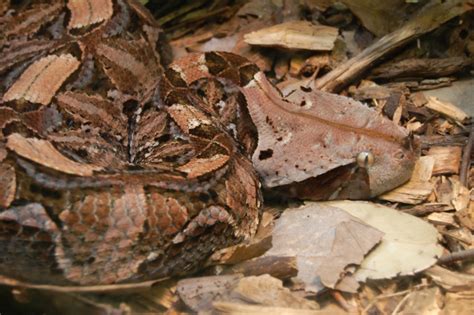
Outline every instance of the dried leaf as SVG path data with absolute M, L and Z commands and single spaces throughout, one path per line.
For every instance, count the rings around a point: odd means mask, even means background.
M 52 55 L 42 58 L 34 63 L 25 70 L 20 77 L 7 92 L 3 95 L 3 101 L 8 101 L 25 99 L 33 103 L 39 103 L 45 105 L 49 104 L 57 91 L 68 77 L 79 67 L 80 63 L 76 58 L 69 54 L 58 56 Z
M 67 6 L 70 11 L 71 15 L 68 25 L 69 29 L 79 28 L 92 25 L 106 20 L 110 19 L 113 13 L 113 5 L 112 0 L 97 0 L 91 1 L 69 0 Z
M 378 230 L 367 225 L 343 211 L 330 205 L 322 203 L 309 203 L 302 207 L 294 209 L 287 209 L 276 223 L 273 234 L 273 246 L 264 256 L 297 256 L 298 275 L 297 279 L 305 283 L 305 291 L 317 292 L 325 287 L 334 288 L 348 265 L 360 264 L 366 254 L 382 239 L 383 233 Z
M 367 255 L 354 275 L 358 281 L 366 281 L 366 279 L 378 279 L 391 278 L 400 275 L 410 275 L 428 268 L 436 263 L 437 259 L 442 253 L 443 249 L 438 243 L 439 236 L 437 230 L 431 225 L 421 219 L 378 204 L 366 202 L 344 201 L 327 202 L 328 205 L 342 209 L 372 227 L 384 233 L 381 243 L 372 251 Z
M 26 138 L 16 133 L 9 136 L 7 142 L 7 148 L 13 151 L 20 156 L 52 169 L 69 174 L 83 176 L 92 176 L 93 172 L 101 170 L 101 168 L 96 166 L 78 163 L 67 158 L 54 148 L 50 142 L 34 138 Z
M 292 21 L 258 30 L 245 35 L 245 42 L 252 45 L 267 46 L 280 46 L 291 49 L 322 50 L 332 50 L 338 34 L 338 28 L 320 25 L 315 25 L 310 22 L 304 21 Z

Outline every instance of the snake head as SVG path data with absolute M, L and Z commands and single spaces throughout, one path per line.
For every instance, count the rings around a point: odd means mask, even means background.
M 252 158 L 255 167 L 263 180 L 263 186 L 294 197 L 317 200 L 326 199 L 364 199 L 373 197 L 392 189 L 407 181 L 410 177 L 419 153 L 419 146 L 416 140 L 404 129 L 365 105 L 346 97 L 310 89 L 297 89 L 285 98 L 277 89 L 270 84 L 262 73 L 257 73 L 254 77 L 242 90 L 247 100 L 249 113 L 258 132 L 258 142 Z

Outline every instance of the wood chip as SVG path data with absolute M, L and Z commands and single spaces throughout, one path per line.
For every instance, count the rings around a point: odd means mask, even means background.
M 81 0 L 69 0 L 67 6 L 71 13 L 71 17 L 68 25 L 68 29 L 80 28 L 101 22 L 110 19 L 113 13 L 113 4 L 111 0 L 87 0 L 85 1 Z
M 337 28 L 320 25 L 315 25 L 307 21 L 292 21 L 290 22 L 284 23 L 261 29 L 257 31 L 244 35 L 245 42 L 251 45 L 268 46 L 278 46 L 293 49 L 322 50 L 332 50 L 339 31 Z
M 461 161 L 462 153 L 462 147 L 456 146 L 434 146 L 429 149 L 427 156 L 432 156 L 435 160 L 432 175 L 450 174 L 458 174 Z
M 419 204 L 426 200 L 433 190 L 433 184 L 429 182 L 434 167 L 435 159 L 430 156 L 424 156 L 419 159 L 416 164 L 411 179 L 405 184 L 389 192 L 379 196 L 380 199 L 395 202 L 399 202 L 409 204 Z
M 7 148 L 13 151 L 20 156 L 42 165 L 58 171 L 73 175 L 86 176 L 92 176 L 94 171 L 98 171 L 102 169 L 101 167 L 78 163 L 69 159 L 56 150 L 50 142 L 34 138 L 26 138 L 19 134 L 16 133 L 9 136 L 7 142 Z
M 466 123 L 470 118 L 470 116 L 458 107 L 451 103 L 442 101 L 435 97 L 431 96 L 426 96 L 428 101 L 425 105 L 428 108 L 439 113 L 455 120 L 460 123 Z
M 39 103 L 45 105 L 49 104 L 57 91 L 68 77 L 79 67 L 80 63 L 75 57 L 69 54 L 59 55 L 61 56 L 52 55 L 42 58 L 34 63 L 25 70 L 20 77 L 3 96 L 3 102 L 24 99 L 33 103 Z

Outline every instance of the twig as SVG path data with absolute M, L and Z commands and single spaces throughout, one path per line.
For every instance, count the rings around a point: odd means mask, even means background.
M 400 301 L 392 312 L 391 315 L 396 315 L 408 299 L 413 293 L 414 292 L 411 292 L 409 293 L 403 297 L 404 298 Z
M 464 148 L 461 165 L 460 172 L 460 181 L 464 186 L 468 187 L 468 180 L 469 176 L 468 175 L 471 162 L 471 155 L 473 147 L 474 137 L 474 126 L 471 126 L 471 128 L 469 138 L 465 147 Z
M 315 87 L 322 90 L 333 92 L 337 92 L 357 78 L 362 73 L 371 67 L 375 66 L 377 61 L 382 57 L 422 35 L 435 29 L 445 22 L 473 8 L 474 4 L 474 0 L 452 0 L 439 3 L 431 1 L 426 10 L 423 10 L 416 16 L 399 29 L 391 33 L 386 35 L 353 58 L 342 64 L 327 74 L 323 77 L 316 81 Z
M 468 250 L 463 250 L 444 255 L 438 259 L 437 264 L 444 264 L 451 263 L 457 261 L 465 260 L 474 259 L 474 249 L 466 249 Z

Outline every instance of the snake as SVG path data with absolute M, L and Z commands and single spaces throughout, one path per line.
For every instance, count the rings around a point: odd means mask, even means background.
M 5 3 L 0 10 L 0 172 L 0 275 L 32 283 L 67 285 L 92 285 L 135 282 L 193 273 L 200 269 L 211 254 L 222 248 L 249 241 L 256 232 L 261 215 L 264 192 L 294 198 L 320 200 L 372 198 L 408 180 L 417 157 L 416 143 L 407 132 L 364 105 L 344 97 L 306 88 L 297 88 L 291 94 L 283 95 L 257 66 L 241 56 L 228 52 L 207 52 L 190 54 L 171 63 L 165 34 L 147 9 L 136 0 L 49 1 Z

